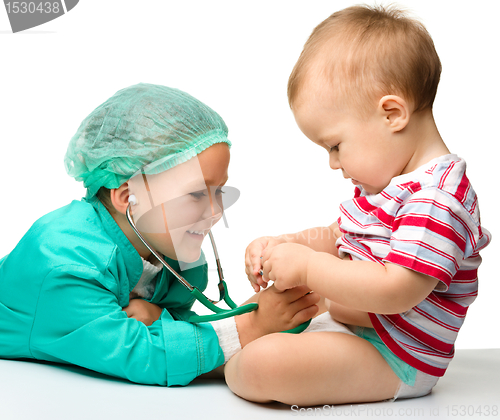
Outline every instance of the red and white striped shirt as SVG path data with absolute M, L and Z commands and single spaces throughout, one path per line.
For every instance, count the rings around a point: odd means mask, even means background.
M 354 260 L 367 260 L 380 263 L 389 262 L 436 278 L 441 281 L 427 298 L 407 312 L 394 315 L 370 314 L 371 321 L 378 334 L 391 351 L 405 362 L 419 370 L 434 376 L 443 376 L 454 354 L 454 345 L 458 332 L 464 321 L 468 306 L 476 299 L 478 287 L 477 271 L 481 261 L 479 251 L 490 243 L 491 235 L 487 230 L 481 228 L 477 197 L 465 173 L 467 163 L 455 155 L 445 155 L 430 162 L 411 173 L 398 176 L 379 194 L 370 195 L 357 185 L 354 199 L 342 203 L 340 207 L 341 213 L 338 223 L 343 235 L 337 242 L 340 257 L 348 253 Z

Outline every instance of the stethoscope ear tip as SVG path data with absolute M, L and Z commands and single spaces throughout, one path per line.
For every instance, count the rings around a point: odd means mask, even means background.
M 128 202 L 132 205 L 136 205 L 137 204 L 137 200 L 135 196 L 136 195 L 131 194 L 128 198 Z

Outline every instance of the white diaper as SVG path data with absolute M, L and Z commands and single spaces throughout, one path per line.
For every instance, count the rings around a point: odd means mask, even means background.
M 438 381 L 439 377 L 432 376 L 418 370 L 417 373 L 414 386 L 410 386 L 401 381 L 398 389 L 392 401 L 395 401 L 396 399 L 413 398 L 424 396 L 429 394 Z
M 317 332 L 321 331 L 336 332 L 340 332 L 352 335 L 355 335 L 347 326 L 334 320 L 331 316 L 328 311 L 312 319 L 310 324 L 304 331 L 304 333 L 309 332 Z

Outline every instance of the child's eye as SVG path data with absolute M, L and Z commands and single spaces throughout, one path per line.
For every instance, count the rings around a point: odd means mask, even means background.
M 216 190 L 216 195 L 221 195 L 226 193 L 220 188 Z
M 200 199 L 206 196 L 205 191 L 197 191 L 199 192 L 195 192 L 189 193 L 189 195 L 196 199 Z
M 336 145 L 332 147 L 330 147 L 330 153 L 334 151 L 338 151 L 339 149 L 339 144 Z

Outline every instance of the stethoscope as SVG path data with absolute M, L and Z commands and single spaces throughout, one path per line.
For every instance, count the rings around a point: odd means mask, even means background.
M 136 199 L 133 194 L 129 198 L 129 204 L 126 211 L 126 216 L 129 223 L 136 234 L 143 243 L 160 262 L 164 267 L 172 273 L 175 277 L 192 295 L 196 300 L 215 313 L 211 315 L 192 315 L 187 321 L 192 323 L 209 322 L 236 316 L 256 310 L 258 307 L 258 303 L 249 303 L 238 307 L 229 296 L 227 285 L 224 280 L 223 273 L 217 249 L 213 235 L 211 231 L 208 232 L 215 257 L 219 279 L 218 287 L 220 296 L 218 301 L 211 300 L 202 293 L 197 287 L 192 285 L 183 277 L 176 272 L 153 247 L 149 244 L 138 230 L 130 213 L 131 205 L 135 204 Z M 306 329 L 310 322 L 310 320 L 295 328 L 285 331 L 287 333 L 299 333 Z M 215 305 L 224 300 L 231 309 L 224 309 Z

